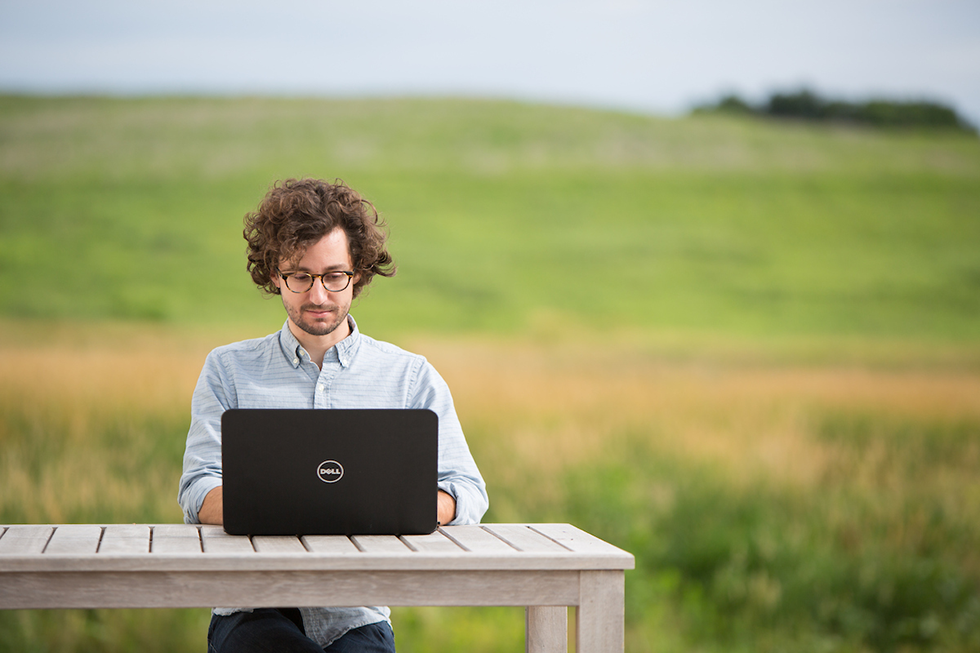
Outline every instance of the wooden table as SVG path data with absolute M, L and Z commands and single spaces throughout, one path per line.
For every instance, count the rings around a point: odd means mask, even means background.
M 221 527 L 184 525 L 74 525 L 0 525 L 0 609 L 97 608 L 133 608 L 392 605 L 405 606 L 527 606 L 527 651 L 555 653 L 567 651 L 567 606 L 576 607 L 576 648 L 580 653 L 622 651 L 624 646 L 624 570 L 634 568 L 633 556 L 569 524 L 492 524 L 444 527 L 425 536 L 321 536 L 287 537 L 226 535 Z

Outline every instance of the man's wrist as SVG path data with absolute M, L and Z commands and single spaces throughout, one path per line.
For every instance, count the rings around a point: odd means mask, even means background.
M 215 524 L 219 525 L 223 524 L 223 495 L 222 486 L 219 485 L 211 490 L 205 497 L 198 515 L 199 523 L 206 524 Z
M 455 498 L 450 494 L 443 490 L 439 490 L 437 497 L 437 525 L 441 526 L 449 524 L 455 519 L 457 506 Z

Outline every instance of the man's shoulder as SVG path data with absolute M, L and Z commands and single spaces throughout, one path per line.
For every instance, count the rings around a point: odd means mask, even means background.
M 247 339 L 230 343 L 216 347 L 211 352 L 211 357 L 221 360 L 248 359 L 267 355 L 278 347 L 279 333 L 277 332 L 260 338 Z
M 382 341 L 360 333 L 360 344 L 361 350 L 369 355 L 392 359 L 392 360 L 401 359 L 407 361 L 425 361 L 424 356 L 404 349 L 390 342 Z
M 357 368 L 361 374 L 365 374 L 377 382 L 382 379 L 395 380 L 399 383 L 407 382 L 417 387 L 430 387 L 441 382 L 441 378 L 427 358 L 421 354 L 410 351 L 391 343 L 362 335 L 357 356 Z

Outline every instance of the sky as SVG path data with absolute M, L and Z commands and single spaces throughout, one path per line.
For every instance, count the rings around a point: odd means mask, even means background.
M 598 107 L 673 116 L 732 92 L 756 103 L 774 93 L 808 88 L 828 97 L 855 101 L 877 97 L 899 100 L 931 100 L 950 105 L 971 122 L 980 126 L 980 0 L 738 0 L 694 0 L 670 2 L 635 0 L 414 0 L 408 3 L 391 0 L 276 0 L 173 0 L 0 0 L 0 92 L 146 94 L 263 94 L 343 97 L 409 95 L 486 97 Z

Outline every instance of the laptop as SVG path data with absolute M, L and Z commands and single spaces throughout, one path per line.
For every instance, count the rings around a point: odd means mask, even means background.
M 438 416 L 428 409 L 230 409 L 222 415 L 223 515 L 225 532 L 237 535 L 382 535 L 427 534 L 435 531 L 437 515 Z

